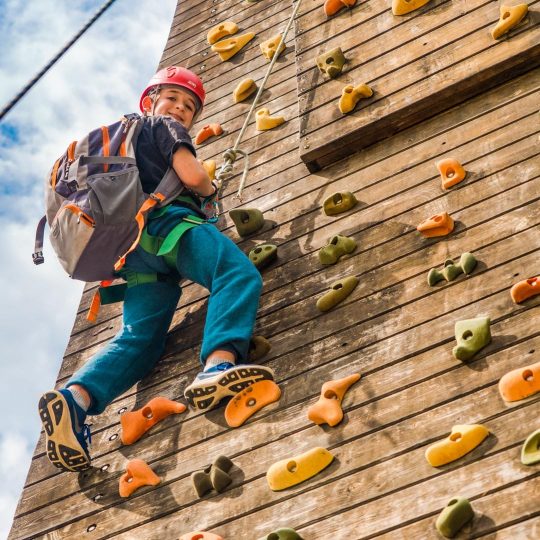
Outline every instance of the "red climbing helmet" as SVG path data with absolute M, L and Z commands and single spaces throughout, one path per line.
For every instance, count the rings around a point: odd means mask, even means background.
M 185 68 L 177 66 L 169 66 L 158 71 L 150 80 L 147 86 L 143 92 L 140 99 L 140 111 L 144 112 L 142 104 L 142 100 L 150 91 L 153 88 L 160 85 L 175 85 L 180 86 L 189 90 L 199 99 L 200 104 L 199 111 L 204 104 L 205 96 L 205 91 L 201 79 L 193 72 Z

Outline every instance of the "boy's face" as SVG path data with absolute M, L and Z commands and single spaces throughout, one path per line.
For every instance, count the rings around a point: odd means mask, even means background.
M 190 128 L 197 110 L 197 105 L 194 97 L 189 93 L 177 87 L 165 87 L 160 90 L 154 109 L 153 114 L 158 115 L 168 116 L 173 118 L 182 124 L 186 129 Z M 151 113 L 151 104 L 146 110 L 146 104 L 143 102 L 146 111 Z

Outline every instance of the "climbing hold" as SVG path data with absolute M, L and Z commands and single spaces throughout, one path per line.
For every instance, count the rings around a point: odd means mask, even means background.
M 195 531 L 196 532 L 187 533 L 181 536 L 178 540 L 225 540 L 221 536 L 211 533 L 207 532 Z
M 270 112 L 268 108 L 263 108 L 258 110 L 256 114 L 256 129 L 259 131 L 263 131 L 272 129 L 284 123 L 286 119 L 282 116 L 277 116 L 271 117 Z
M 354 195 L 350 192 L 339 192 L 334 194 L 325 200 L 323 204 L 323 209 L 325 214 L 329 216 L 336 215 L 347 211 L 354 207 L 358 202 Z
M 148 485 L 154 486 L 159 484 L 161 480 L 143 460 L 137 459 L 133 459 L 126 464 L 126 472 L 120 477 L 119 484 L 119 493 L 121 497 L 128 497 L 139 488 Z
M 423 6 L 431 0 L 392 0 L 392 13 L 395 15 L 402 15 L 406 14 Z
M 279 386 L 274 382 L 270 380 L 262 380 L 252 384 L 234 396 L 228 403 L 225 409 L 225 419 L 229 427 L 238 427 L 245 423 L 251 416 L 264 407 L 269 404 L 279 400 L 281 393 Z
M 277 259 L 277 246 L 270 244 L 261 244 L 250 251 L 248 257 L 259 270 L 263 269 L 269 265 Z
M 431 269 L 428 274 L 427 280 L 429 285 L 433 286 L 441 280 L 452 281 L 461 274 L 469 275 L 473 271 L 477 264 L 476 258 L 470 253 L 466 252 L 461 255 L 459 263 L 455 265 L 454 261 L 449 259 L 445 261 L 444 266 L 441 270 L 435 269 Z
M 319 250 L 319 259 L 322 264 L 327 265 L 335 264 L 341 256 L 352 253 L 356 249 L 357 245 L 356 241 L 352 237 L 348 237 L 341 235 L 336 235 L 328 240 L 328 244 Z
M 332 427 L 340 423 L 343 418 L 343 411 L 341 405 L 344 395 L 351 386 L 360 379 L 361 375 L 356 373 L 341 379 L 325 382 L 322 386 L 320 397 L 318 401 L 308 409 L 308 418 L 315 423 L 319 425 L 325 423 Z
M 278 51 L 278 45 L 281 39 L 282 34 L 278 34 L 265 41 L 260 44 L 260 48 L 264 57 L 271 61 L 275 54 L 279 55 L 286 47 L 284 43 L 282 43 Z
M 490 317 L 482 317 L 478 318 L 455 322 L 455 336 L 457 341 L 457 345 L 452 351 L 455 358 L 464 361 L 468 360 L 491 341 L 490 326 Z
M 215 180 L 216 165 L 216 161 L 214 160 L 210 160 L 202 161 L 201 159 L 201 163 L 211 180 Z
M 417 230 L 420 231 L 423 236 L 427 238 L 448 235 L 454 229 L 454 222 L 447 212 L 445 212 L 432 216 L 421 223 L 417 226 Z
M 347 85 L 343 88 L 341 97 L 339 103 L 339 108 L 342 114 L 346 114 L 354 109 L 361 98 L 370 98 L 373 94 L 373 90 L 366 84 L 362 84 L 355 87 L 352 85 Z
M 251 95 L 257 90 L 257 85 L 253 79 L 248 78 L 241 81 L 237 86 L 233 92 L 233 98 L 235 103 L 241 102 L 246 99 Z
M 260 210 L 251 208 L 241 208 L 237 209 L 229 210 L 229 214 L 236 227 L 238 234 L 243 237 L 248 236 L 260 230 L 264 225 L 264 216 Z
M 540 391 L 540 362 L 513 370 L 505 374 L 499 381 L 499 390 L 502 397 L 505 401 L 510 402 L 521 400 L 526 398 Z
M 294 530 L 290 528 L 280 528 L 266 536 L 264 540 L 303 540 L 301 536 Z
M 261 336 L 252 336 L 249 345 L 249 352 L 248 354 L 250 362 L 255 362 L 259 360 L 265 356 L 271 349 L 271 344 L 265 337 Z
M 223 132 L 221 125 L 217 123 L 213 123 L 205 126 L 197 133 L 195 140 L 195 144 L 199 145 L 201 144 L 211 137 L 221 135 Z
M 226 21 L 212 28 L 207 34 L 207 40 L 209 45 L 212 45 L 218 41 L 225 36 L 232 35 L 238 32 L 238 28 L 237 24 L 231 21 Z
M 470 503 L 466 498 L 460 497 L 459 496 L 453 498 L 441 512 L 436 521 L 436 527 L 440 534 L 447 538 L 453 538 L 459 531 L 462 527 L 474 518 L 474 512 Z
M 526 15 L 528 11 L 528 4 L 521 4 L 514 6 L 510 6 L 500 5 L 500 18 L 498 22 L 491 32 L 493 39 L 498 39 L 521 21 Z
M 540 294 L 540 276 L 536 276 L 522 281 L 515 284 L 511 289 L 511 296 L 513 301 L 518 304 L 536 295 Z
M 271 465 L 266 474 L 267 479 L 270 489 L 274 491 L 279 491 L 291 487 L 304 481 L 314 476 L 323 470 L 333 461 L 334 457 L 329 451 L 321 447 L 316 447 L 298 456 L 280 461 Z
M 529 435 L 525 441 L 522 447 L 521 454 L 521 462 L 525 465 L 532 465 L 540 462 L 540 428 Z
M 356 0 L 326 0 L 324 6 L 324 10 L 325 14 L 329 17 L 335 14 L 345 7 L 352 7 L 356 4 Z
M 256 36 L 253 32 L 249 32 L 240 36 L 223 40 L 219 42 L 212 45 L 211 49 L 219 54 L 221 60 L 224 61 L 228 60 L 236 54 L 250 41 Z
M 227 456 L 219 456 L 213 463 L 213 464 L 201 471 L 196 471 L 191 474 L 191 481 L 198 496 L 201 497 L 213 489 L 220 493 L 232 482 L 232 477 L 228 474 L 234 463 Z
M 332 78 L 334 78 L 341 74 L 344 65 L 346 61 L 344 54 L 340 47 L 337 47 L 317 57 L 317 65 L 322 74 Z
M 437 467 L 447 464 L 460 458 L 475 448 L 489 435 L 489 431 L 485 426 L 478 424 L 460 425 L 453 426 L 451 434 L 447 438 L 432 445 L 425 451 L 425 456 L 430 465 Z
M 356 276 L 349 276 L 333 283 L 330 290 L 318 299 L 316 305 L 320 311 L 325 312 L 329 310 L 339 303 L 351 294 L 351 293 L 357 285 L 359 281 Z
M 173 401 L 163 397 L 157 397 L 150 400 L 145 406 L 140 409 L 122 414 L 120 418 L 122 429 L 121 441 L 125 445 L 132 444 L 138 440 L 153 426 L 157 423 L 170 415 L 184 412 L 187 408 L 184 404 Z
M 462 181 L 466 177 L 466 172 L 462 165 L 454 158 L 447 158 L 437 162 L 436 164 L 441 176 L 442 186 L 444 189 L 448 189 Z

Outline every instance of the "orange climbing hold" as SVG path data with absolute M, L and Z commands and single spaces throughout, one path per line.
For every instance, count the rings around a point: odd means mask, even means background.
M 217 136 L 222 134 L 223 130 L 220 124 L 214 123 L 215 124 L 210 124 L 203 127 L 197 134 L 195 140 L 195 144 L 200 145 L 208 139 L 213 136 Z
M 454 222 L 447 212 L 445 212 L 432 216 L 417 226 L 417 230 L 420 231 L 423 236 L 428 237 L 435 237 L 448 235 L 454 229 Z
M 521 400 L 526 398 L 540 391 L 540 362 L 507 372 L 499 381 L 499 390 L 502 397 L 505 401 L 510 402 Z
M 119 493 L 121 497 L 128 497 L 135 491 L 141 487 L 148 485 L 154 486 L 159 484 L 161 480 L 143 460 L 135 459 L 128 462 L 126 466 L 126 473 L 121 476 L 119 483 Z
M 537 277 L 530 278 L 517 283 L 512 287 L 510 292 L 512 299 L 515 303 L 519 303 L 523 302 L 529 298 L 540 294 L 540 276 L 535 276 Z
M 193 532 L 182 535 L 178 540 L 225 540 L 221 536 L 211 533 L 207 532 L 203 532 L 197 531 L 198 532 Z
M 315 423 L 319 425 L 325 423 L 332 427 L 340 423 L 343 418 L 343 411 L 341 405 L 344 396 L 348 389 L 361 378 L 360 374 L 356 373 L 342 379 L 325 382 L 322 386 L 320 398 L 315 404 L 308 409 L 308 418 Z
M 352 7 L 356 4 L 356 0 L 326 0 L 324 6 L 324 12 L 328 17 L 334 15 L 342 9 L 346 7 Z
M 448 189 L 462 181 L 466 177 L 466 172 L 462 165 L 454 158 L 447 158 L 435 163 L 441 175 L 442 185 L 443 189 Z
M 165 418 L 170 415 L 184 412 L 187 408 L 184 404 L 173 401 L 163 397 L 156 397 L 149 401 L 145 406 L 138 410 L 124 413 L 120 416 L 122 431 L 121 440 L 124 445 L 132 444 L 138 440 L 154 425 Z
M 230 427 L 238 427 L 245 423 L 251 416 L 264 407 L 269 404 L 279 400 L 281 393 L 279 386 L 274 382 L 270 380 L 264 380 L 254 383 L 240 392 L 230 400 L 225 409 L 225 420 Z

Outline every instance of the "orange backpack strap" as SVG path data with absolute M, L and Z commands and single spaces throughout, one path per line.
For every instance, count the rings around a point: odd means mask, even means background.
M 105 157 L 109 157 L 110 155 L 110 138 L 109 131 L 107 126 L 102 126 L 101 129 L 102 133 L 103 145 L 103 156 Z M 103 168 L 104 166 L 104 172 L 108 172 L 109 165 L 104 163 Z

